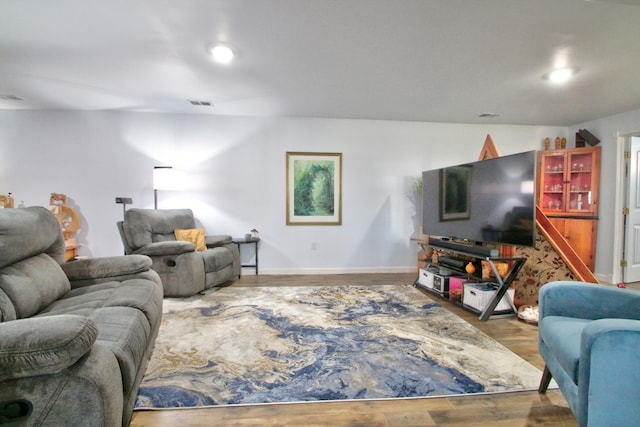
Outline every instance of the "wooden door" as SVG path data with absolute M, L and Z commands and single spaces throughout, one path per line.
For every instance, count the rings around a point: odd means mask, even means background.
M 640 137 L 631 137 L 629 150 L 630 154 L 628 169 L 626 196 L 626 206 L 628 209 L 628 214 L 625 218 L 624 259 L 626 266 L 623 270 L 623 281 L 626 283 L 636 282 L 640 281 Z

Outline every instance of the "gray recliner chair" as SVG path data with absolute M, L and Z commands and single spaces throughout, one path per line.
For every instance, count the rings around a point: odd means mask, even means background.
M 175 229 L 197 229 L 193 213 L 190 209 L 178 209 L 162 210 L 133 208 L 126 211 L 124 220 L 117 223 L 124 246 L 126 254 L 141 254 L 149 256 L 152 260 L 152 269 L 158 273 L 162 280 L 165 296 L 174 297 L 184 297 L 193 295 L 231 280 L 240 275 L 240 258 L 238 248 L 229 235 L 217 235 L 205 236 L 206 250 L 198 252 L 194 243 L 176 240 Z

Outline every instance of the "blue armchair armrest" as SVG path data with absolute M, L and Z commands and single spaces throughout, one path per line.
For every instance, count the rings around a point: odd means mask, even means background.
M 600 319 L 590 323 L 582 332 L 578 387 L 579 411 L 583 412 L 577 418 L 589 420 L 589 425 L 614 425 L 619 426 L 640 424 L 640 406 L 633 402 L 640 391 L 640 321 L 623 319 Z

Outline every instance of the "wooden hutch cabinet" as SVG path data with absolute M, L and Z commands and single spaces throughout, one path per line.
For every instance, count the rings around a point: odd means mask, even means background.
M 558 150 L 547 150 L 538 152 L 537 197 L 537 204 L 558 230 L 564 235 L 568 242 L 592 272 L 595 266 L 595 253 L 597 237 L 601 147 L 587 147 L 581 148 Z

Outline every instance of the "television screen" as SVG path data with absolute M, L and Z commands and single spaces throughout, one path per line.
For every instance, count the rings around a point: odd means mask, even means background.
M 423 233 L 427 235 L 482 242 L 528 246 L 535 246 L 535 171 L 536 151 L 522 153 L 438 169 L 423 171 Z

